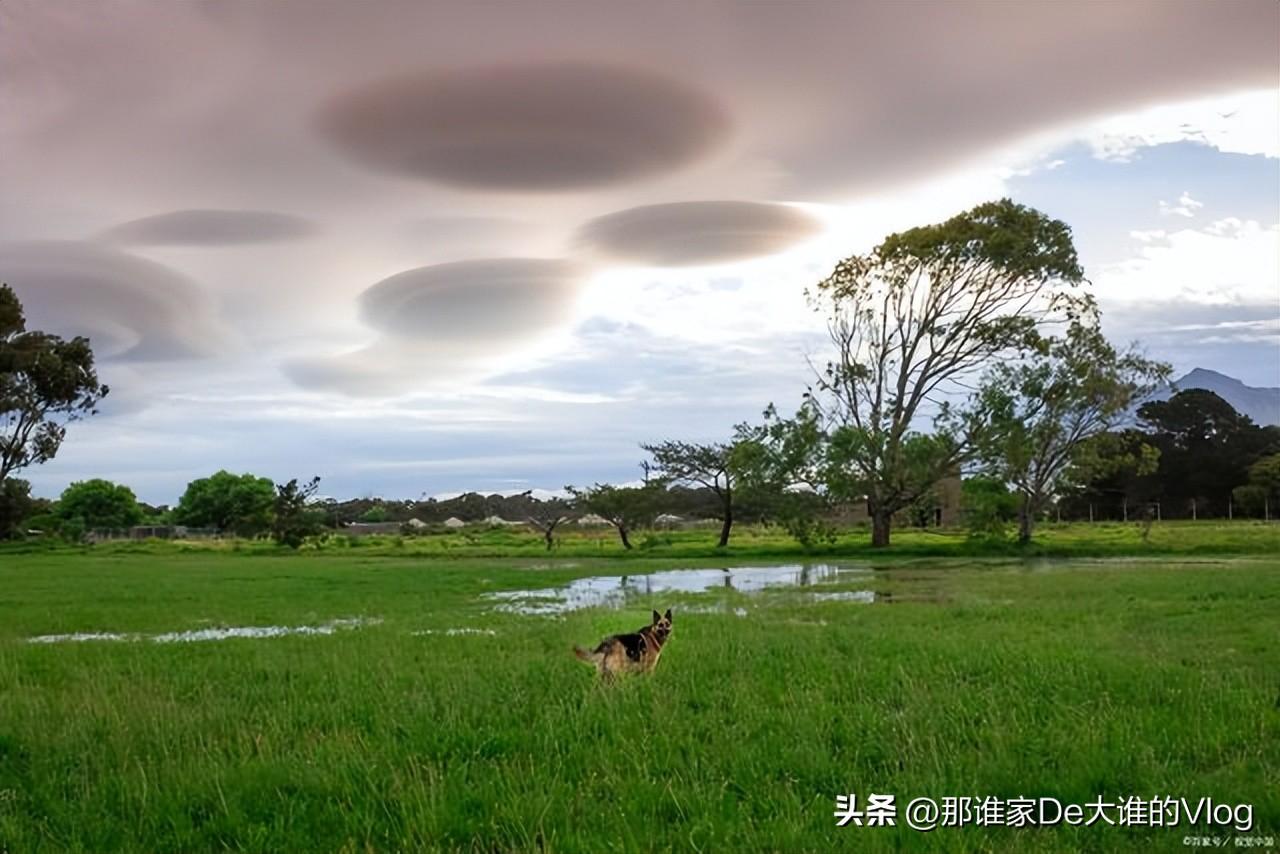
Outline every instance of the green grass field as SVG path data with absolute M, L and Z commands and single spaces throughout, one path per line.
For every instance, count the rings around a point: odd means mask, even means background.
M 291 554 L 152 546 L 0 554 L 0 852 L 40 851 L 763 851 L 1039 851 L 1186 850 L 1184 836 L 1280 836 L 1280 559 L 1269 555 L 1168 557 L 1157 527 L 1147 557 L 1068 560 L 910 557 L 909 538 L 871 574 L 822 586 L 821 591 L 875 590 L 882 602 L 815 601 L 812 588 L 671 595 L 549 618 L 497 612 L 488 592 L 562 585 L 575 578 L 715 564 L 679 556 L 683 536 L 623 561 L 589 555 L 592 546 L 570 543 L 557 557 L 472 557 L 429 554 L 419 541 Z M 942 828 L 926 834 L 901 826 L 907 800 L 946 796 L 1053 797 L 1067 804 L 1158 794 L 1253 806 L 1254 831 L 1225 828 Z M 675 608 L 675 634 L 656 674 L 605 687 L 570 654 L 570 646 L 645 623 L 650 605 Z M 323 635 L 181 643 L 131 641 L 31 644 L 26 637 L 73 632 L 161 633 L 224 626 L 312 626 L 359 616 L 382 621 Z M 835 827 L 834 797 L 846 793 L 897 795 L 899 827 Z M 1221 551 L 1268 551 L 1272 529 L 1240 528 L 1249 544 Z M 754 544 L 745 541 L 729 563 L 749 563 Z M 448 635 L 448 628 L 494 633 Z

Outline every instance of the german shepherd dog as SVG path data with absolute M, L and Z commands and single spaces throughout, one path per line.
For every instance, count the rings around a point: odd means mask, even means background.
M 592 652 L 575 645 L 574 650 L 577 657 L 583 661 L 594 665 L 601 677 L 612 678 L 622 673 L 652 671 L 656 666 L 663 648 L 672 633 L 672 611 L 668 608 L 663 616 L 653 610 L 651 624 L 632 633 L 615 635 L 605 638 Z

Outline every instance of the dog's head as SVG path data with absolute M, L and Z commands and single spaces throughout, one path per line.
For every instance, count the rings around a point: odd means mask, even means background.
M 669 607 L 664 614 L 660 615 L 656 610 L 652 612 L 652 628 L 659 641 L 664 641 L 669 637 L 672 632 L 672 612 Z

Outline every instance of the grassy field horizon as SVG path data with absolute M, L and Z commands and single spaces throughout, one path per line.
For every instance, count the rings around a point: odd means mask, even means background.
M 526 526 L 486 527 L 478 525 L 458 531 L 395 535 L 349 536 L 338 530 L 311 539 L 295 553 L 305 555 L 364 555 L 459 557 L 586 557 L 644 559 L 655 557 L 718 558 L 726 555 L 767 558 L 870 557 L 1068 557 L 1208 554 L 1280 554 L 1280 521 L 1244 520 L 1170 520 L 1146 526 L 1142 522 L 1045 523 L 1037 527 L 1032 543 L 1020 544 L 1012 537 L 973 537 L 963 528 L 895 528 L 890 546 L 874 548 L 866 525 L 835 530 L 833 541 L 802 545 L 778 526 L 737 525 L 728 548 L 716 547 L 718 528 L 644 529 L 632 532 L 633 549 L 624 549 L 612 528 L 566 528 L 557 533 L 554 549 L 548 550 L 541 534 Z M 36 553 L 125 553 L 161 555 L 208 551 L 249 555 L 290 555 L 296 552 L 264 538 L 116 539 L 90 543 L 73 543 L 54 537 L 40 537 L 0 544 L 0 556 Z
M 825 850 L 1034 851 L 1181 850 L 1188 827 L 961 828 L 835 827 L 834 796 L 894 792 L 901 808 L 914 796 L 1053 797 L 1064 803 L 1162 795 L 1252 806 L 1254 832 L 1200 830 L 1230 836 L 1275 836 L 1280 829 L 1279 560 L 1274 555 L 1040 560 L 911 557 L 887 562 L 840 559 L 851 571 L 805 587 L 634 594 L 615 604 L 535 617 L 500 609 L 504 594 L 562 588 L 577 579 L 749 563 L 738 553 L 694 561 L 668 555 L 531 559 L 318 552 L 324 559 L 210 550 L 156 553 L 99 547 L 0 557 L 0 851 L 503 851 Z M 644 624 L 651 607 L 674 607 L 676 632 L 655 674 L 605 687 L 569 653 L 572 646 Z M 156 635 L 191 638 L 218 628 L 275 626 L 314 633 L 159 643 Z M 108 632 L 124 639 L 31 644 L 33 636 Z

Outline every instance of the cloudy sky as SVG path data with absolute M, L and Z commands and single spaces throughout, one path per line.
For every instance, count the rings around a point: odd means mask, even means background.
M 465 490 L 502 491 L 636 477 L 640 440 L 720 437 L 771 401 L 794 406 L 823 350 L 823 325 L 802 294 L 841 258 L 869 248 L 885 235 L 1006 195 L 1069 222 L 1112 338 L 1137 341 L 1179 370 L 1211 367 L 1255 385 L 1280 385 L 1280 4 L 1257 2 L 974 3 L 784 2 L 342 2 L 323 0 L 62 3 L 4 0 L 0 10 L 0 278 L 15 287 L 35 328 L 90 336 L 111 392 L 99 417 L 73 427 L 56 461 L 28 474 L 39 494 L 55 496 L 69 481 L 97 476 L 123 481 L 149 502 L 173 502 L 188 480 L 224 467 L 283 479 L 321 474 L 327 495 L 413 497 Z

